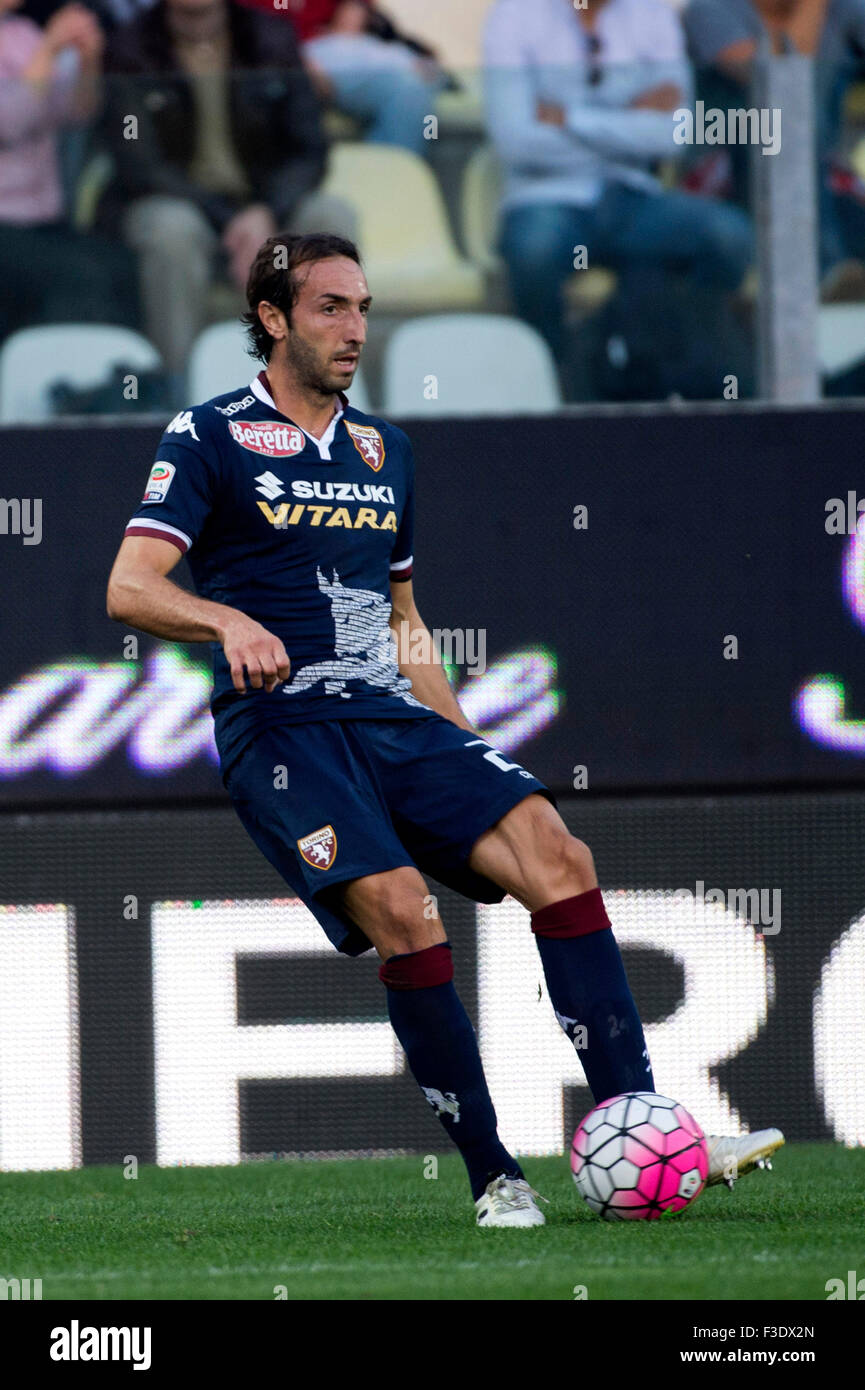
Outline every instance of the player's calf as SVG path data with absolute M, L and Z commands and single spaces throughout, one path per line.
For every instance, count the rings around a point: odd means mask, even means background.
M 471 866 L 507 889 L 533 913 L 531 921 L 555 1015 L 577 1050 L 596 1104 L 626 1090 L 654 1090 L 653 1077 L 640 1021 L 597 882 L 593 859 L 588 846 L 570 834 L 557 812 L 542 796 L 532 795 L 512 810 L 474 848 Z
M 388 1016 L 424 1096 L 464 1158 L 475 1203 L 481 1199 L 493 1179 L 501 1175 L 515 1181 L 523 1178 L 522 1170 L 498 1139 L 496 1117 L 485 1079 L 474 1030 L 453 985 L 453 969 L 450 943 L 440 942 L 422 950 L 392 956 L 381 965 L 379 975 L 387 990 Z
M 495 1113 L 487 1087 L 474 1031 L 454 987 L 451 948 L 438 914 L 429 914 L 430 898 L 421 874 L 412 867 L 401 867 L 381 874 L 365 876 L 347 883 L 341 891 L 346 909 L 374 945 L 383 962 L 378 974 L 386 989 L 388 1015 L 421 1091 L 464 1158 L 475 1202 L 482 1197 L 492 1179 L 504 1174 L 511 1180 L 523 1179 L 522 1170 L 498 1139 Z

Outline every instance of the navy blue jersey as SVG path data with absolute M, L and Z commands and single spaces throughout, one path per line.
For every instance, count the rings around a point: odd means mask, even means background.
M 409 439 L 399 428 L 353 409 L 345 397 L 326 434 L 317 441 L 276 410 L 265 371 L 249 385 L 178 414 L 164 431 L 142 500 L 125 533 L 166 539 L 186 555 L 198 596 L 241 610 L 282 640 L 291 662 L 291 678 L 271 691 L 236 692 L 221 645 L 213 643 L 213 715 L 224 770 L 259 729 L 275 724 L 340 719 L 430 717 L 433 713 L 412 695 L 410 681 L 399 673 L 389 627 L 391 581 L 410 579 L 412 566 L 414 464 Z

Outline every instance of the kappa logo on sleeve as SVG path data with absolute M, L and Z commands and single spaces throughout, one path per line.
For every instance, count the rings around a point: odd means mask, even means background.
M 167 461 L 157 461 L 152 467 L 145 490 L 142 502 L 146 504 L 160 503 L 164 501 L 176 471 L 175 465 Z
M 312 867 L 323 870 L 327 870 L 334 864 L 337 848 L 337 841 L 335 831 L 331 825 L 327 825 L 296 841 L 303 860 Z
M 166 433 L 182 434 L 188 432 L 198 443 L 200 441 L 193 418 L 192 410 L 186 410 L 178 413 L 166 427 Z
M 346 428 L 356 448 L 366 463 L 375 471 L 379 471 L 383 464 L 385 456 L 385 446 L 381 433 L 374 427 L 345 420 Z

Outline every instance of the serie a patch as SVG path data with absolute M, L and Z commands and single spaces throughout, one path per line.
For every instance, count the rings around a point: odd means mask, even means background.
M 164 501 L 176 471 L 175 465 L 167 461 L 156 461 L 153 466 L 147 482 L 143 499 L 143 503 L 160 503 Z

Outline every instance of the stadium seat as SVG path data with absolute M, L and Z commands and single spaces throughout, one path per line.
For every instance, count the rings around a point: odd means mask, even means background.
M 187 392 L 190 402 L 201 402 L 230 391 L 252 380 L 261 369 L 261 364 L 246 352 L 246 331 L 236 319 L 214 324 L 203 330 L 195 341 L 190 355 L 187 380 Z M 362 376 L 358 373 L 349 394 L 351 405 L 365 413 L 372 412 L 369 398 Z
M 444 90 L 438 96 L 435 103 L 435 112 L 439 119 L 439 135 L 448 135 L 460 133 L 480 136 L 484 133 L 485 125 L 481 71 L 460 69 L 455 75 L 458 86 L 455 90 Z
M 821 371 L 824 375 L 833 376 L 865 359 L 865 304 L 860 303 L 823 305 L 818 311 L 818 357 Z
M 87 231 L 92 229 L 95 223 L 99 203 L 114 174 L 115 162 L 112 156 L 105 152 L 98 151 L 92 154 L 79 173 L 71 200 L 73 225 L 80 231 Z
M 355 208 L 358 219 L 358 240 L 376 309 L 407 314 L 444 309 L 469 309 L 481 306 L 484 296 L 484 281 L 479 269 L 458 253 L 450 230 L 444 200 L 434 175 L 424 159 L 403 149 L 388 146 L 341 143 L 332 148 L 324 190 L 342 198 Z
M 533 328 L 519 320 L 505 316 L 465 314 L 422 318 L 399 327 L 389 339 L 384 360 L 384 413 L 405 416 L 484 414 L 548 413 L 559 409 L 562 403 L 554 360 L 548 346 Z
M 143 371 L 158 370 L 162 364 L 158 352 L 146 338 L 131 329 L 108 324 L 74 323 L 45 325 L 17 331 L 8 338 L 0 351 L 0 423 L 32 422 L 51 418 L 54 414 L 49 393 L 53 383 L 64 381 L 78 388 L 95 387 L 109 378 L 113 367 L 120 365 Z
M 363 136 L 363 130 L 360 122 L 334 107 L 327 107 L 323 114 L 323 122 L 325 133 L 329 142 L 361 140 Z
M 494 273 L 503 268 L 503 262 L 496 248 L 502 187 L 502 173 L 498 156 L 492 144 L 482 144 L 467 161 L 463 174 L 460 219 L 463 244 L 473 262 L 487 273 Z

